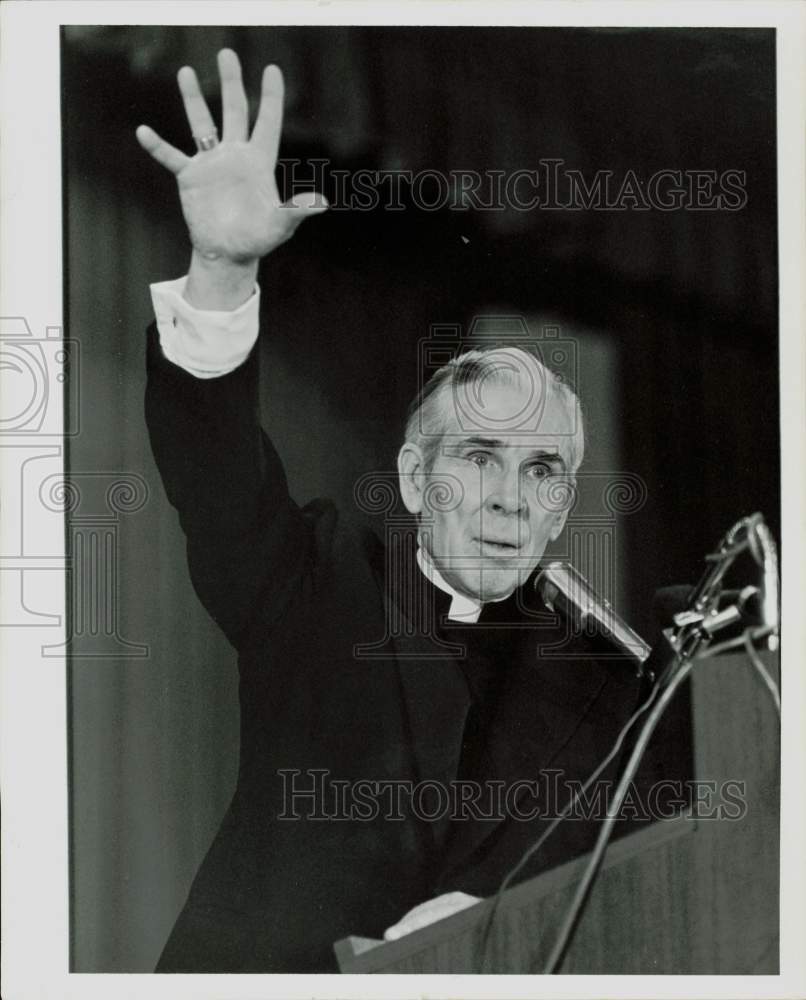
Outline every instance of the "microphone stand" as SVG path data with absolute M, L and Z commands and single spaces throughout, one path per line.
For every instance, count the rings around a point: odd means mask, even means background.
M 726 535 L 716 552 L 705 558 L 711 564 L 691 596 L 689 610 L 674 616 L 674 627 L 664 631 L 674 653 L 669 665 L 655 683 L 661 692 L 637 738 L 601 828 L 589 862 L 583 874 L 544 968 L 546 974 L 554 974 L 562 963 L 603 859 L 606 847 L 630 784 L 637 770 L 655 727 L 680 685 L 690 673 L 696 660 L 708 654 L 705 650 L 716 631 L 741 619 L 741 609 L 735 605 L 720 611 L 721 581 L 738 555 L 749 548 L 762 570 L 762 628 L 754 630 L 754 638 L 765 637 L 768 650 L 777 650 L 779 624 L 777 555 L 772 537 L 761 515 L 757 513 L 739 521 Z M 746 645 L 751 639 L 747 630 L 737 642 Z
M 681 661 L 647 718 L 634 746 L 602 825 L 588 865 L 583 874 L 544 969 L 544 974 L 552 974 L 556 972 L 564 957 L 604 857 L 606 847 L 630 784 L 637 770 L 655 727 L 678 688 L 692 670 L 694 660 Z

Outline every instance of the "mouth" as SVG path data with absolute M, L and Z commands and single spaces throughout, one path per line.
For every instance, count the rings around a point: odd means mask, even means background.
M 499 539 L 483 538 L 476 539 L 482 553 L 503 557 L 515 555 L 520 551 L 521 546 L 511 542 Z

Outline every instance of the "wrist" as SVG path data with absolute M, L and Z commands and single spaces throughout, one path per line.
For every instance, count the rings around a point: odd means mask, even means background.
M 205 310 L 222 311 L 231 311 L 243 305 L 253 294 L 259 262 L 258 258 L 244 261 L 235 261 L 219 256 L 205 256 L 194 248 L 183 296 L 194 308 Z

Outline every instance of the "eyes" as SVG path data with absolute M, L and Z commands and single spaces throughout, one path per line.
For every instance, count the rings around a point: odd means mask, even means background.
M 528 479 L 539 480 L 554 474 L 556 470 L 547 461 L 535 460 L 524 464 L 521 470 Z M 482 468 L 494 467 L 499 463 L 494 454 L 488 451 L 473 451 L 464 456 L 472 463 Z

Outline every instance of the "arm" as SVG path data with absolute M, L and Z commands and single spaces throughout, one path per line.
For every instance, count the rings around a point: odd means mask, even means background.
M 152 449 L 170 503 L 177 509 L 187 541 L 187 555 L 191 578 L 200 600 L 236 647 L 262 594 L 267 613 L 279 612 L 286 585 L 302 572 L 307 547 L 305 519 L 288 494 L 283 466 L 259 424 L 257 355 L 254 350 L 247 361 L 232 372 L 219 378 L 199 379 L 170 362 L 163 356 L 154 326 L 149 330 L 146 417 Z
M 279 614 L 286 595 L 303 569 L 311 535 L 304 516 L 289 497 L 282 464 L 259 425 L 257 349 L 252 350 L 247 360 L 219 377 L 174 362 L 167 341 L 162 349 L 155 327 L 149 331 L 146 415 L 154 454 L 170 501 L 177 508 L 187 540 L 190 571 L 199 598 L 236 646 L 259 603 L 263 615 Z M 190 269 L 181 295 L 190 308 L 215 319 L 213 336 L 227 337 L 228 314 L 242 309 L 254 294 L 258 259 L 289 238 L 305 216 L 325 209 L 320 195 L 301 196 L 284 206 L 279 200 L 274 175 L 282 111 L 282 77 L 274 66 L 264 72 L 260 109 L 251 138 L 247 141 L 247 105 L 236 55 L 226 49 L 219 54 L 224 114 L 222 143 L 188 158 L 143 125 L 136 131 L 139 142 L 156 160 L 175 174 L 192 246 Z M 179 83 L 192 132 L 197 136 L 212 134 L 214 127 L 193 71 L 184 67 L 179 74 Z

